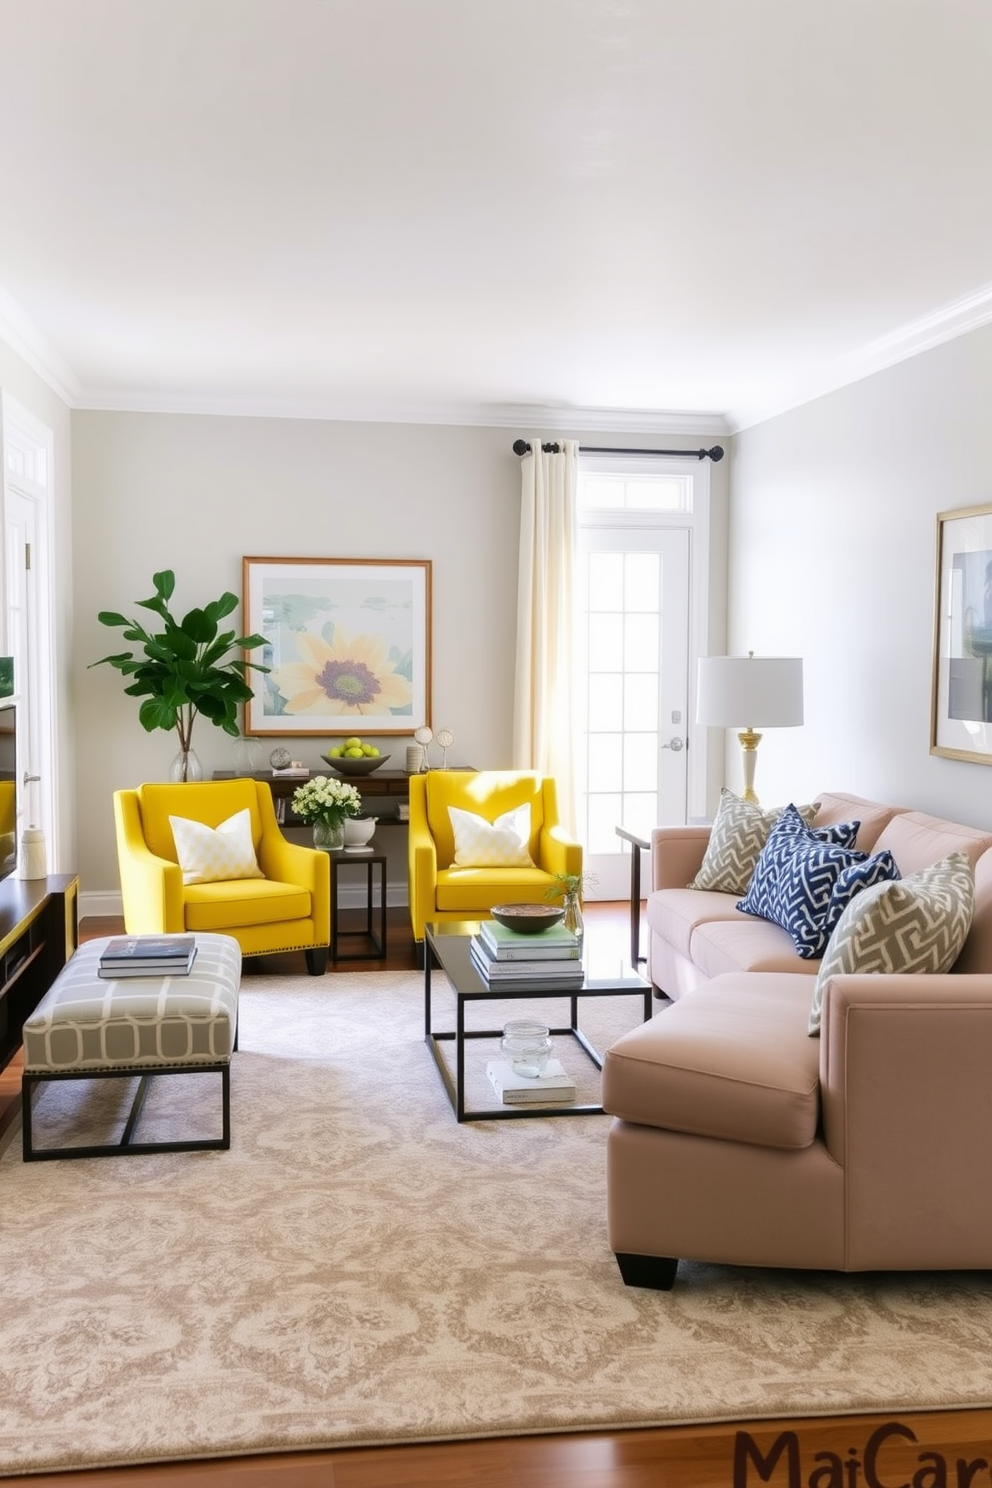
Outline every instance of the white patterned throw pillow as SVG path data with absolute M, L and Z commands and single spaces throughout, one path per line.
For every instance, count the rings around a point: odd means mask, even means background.
M 492 823 L 477 814 L 452 806 L 448 807 L 455 843 L 454 864 L 463 867 L 502 867 L 533 866 L 529 850 L 531 823 L 531 811 L 529 802 L 504 813 Z
M 723 788 L 701 868 L 689 887 L 745 895 L 759 858 L 772 829 L 781 815 L 784 808 L 763 809 Z M 797 808 L 802 819 L 808 824 L 813 821 L 817 808 L 816 803 Z
M 175 816 L 169 817 L 175 843 L 178 861 L 183 873 L 183 882 L 188 885 L 235 879 L 260 878 L 264 876 L 257 863 L 252 840 L 250 810 L 246 807 L 223 822 L 215 829 L 200 822 Z
M 959 956 L 971 925 L 974 908 L 974 874 L 966 853 L 956 852 L 909 877 L 865 887 L 846 908 L 831 935 L 815 982 L 809 1024 L 811 1037 L 820 1033 L 824 989 L 829 976 L 841 973 L 939 973 L 949 971 Z

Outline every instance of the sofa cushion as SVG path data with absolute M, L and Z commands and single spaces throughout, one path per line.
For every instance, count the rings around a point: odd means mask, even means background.
M 819 968 L 819 959 L 800 959 L 788 931 L 771 921 L 738 913 L 735 921 L 712 921 L 700 925 L 694 930 L 690 945 L 692 962 L 705 977 L 712 978 L 732 972 L 777 972 L 800 973 L 807 977 L 814 976 Z
M 818 828 L 831 824 L 857 819 L 860 823 L 856 844 L 859 850 L 871 853 L 881 833 L 892 819 L 905 809 L 882 804 L 854 794 L 837 792 L 824 792 L 817 795 L 815 823 Z M 899 862 L 899 854 L 894 852 L 895 857 Z
M 688 887 L 737 894 L 746 893 L 762 850 L 772 829 L 785 808 L 764 810 L 758 805 L 744 800 L 725 788 L 722 792 L 703 861 L 698 872 Z M 816 812 L 815 804 L 797 808 L 803 819 L 812 822 Z
M 824 989 L 829 976 L 844 973 L 946 972 L 953 966 L 963 946 L 970 927 L 974 906 L 974 872 L 965 852 L 956 852 L 907 878 L 868 887 L 844 910 L 828 946 L 815 981 L 808 1030 L 813 1037 L 820 1032 Z
M 819 1051 L 807 1036 L 809 978 L 800 974 L 756 978 L 730 974 L 692 992 L 616 1041 L 604 1056 L 603 1109 L 629 1122 L 723 1140 L 784 1149 L 804 1149 L 816 1139 L 819 1114 Z
M 773 921 L 788 931 L 801 958 L 810 959 L 822 955 L 831 930 L 851 897 L 868 884 L 898 877 L 898 868 L 890 853 L 882 853 L 873 858 L 853 848 L 859 823 L 851 822 L 819 828 L 808 827 L 794 806 L 787 807 L 774 827 L 763 849 L 748 892 L 737 908 Z
M 904 875 L 912 875 L 957 851 L 965 852 L 973 868 L 982 853 L 992 847 L 992 832 L 985 830 L 936 818 L 921 812 L 911 811 L 894 816 L 877 839 L 876 848 L 891 850 Z
M 700 890 L 667 888 L 648 894 L 645 910 L 647 926 L 685 957 L 690 957 L 692 936 L 699 926 L 712 921 L 726 921 L 740 924 L 743 918 L 736 906 L 735 895 Z

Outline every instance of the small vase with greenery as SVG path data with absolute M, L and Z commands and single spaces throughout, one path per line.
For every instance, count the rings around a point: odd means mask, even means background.
M 555 873 L 545 895 L 548 900 L 562 898 L 564 909 L 563 925 L 574 933 L 581 943 L 584 933 L 584 921 L 581 904 L 581 895 L 585 876 L 581 874 Z
M 262 635 L 238 636 L 234 630 L 220 631 L 220 621 L 238 608 L 238 596 L 228 591 L 203 607 L 190 610 L 180 621 L 170 612 L 169 603 L 175 588 L 175 575 L 170 569 L 153 574 L 154 597 L 135 603 L 159 616 L 163 628 L 151 630 L 117 612 L 99 611 L 100 624 L 123 628 L 123 639 L 139 644 L 140 650 L 109 654 L 91 666 L 109 664 L 132 680 L 124 692 L 142 699 L 138 719 L 146 731 L 175 729 L 180 743 L 172 777 L 184 781 L 200 777 L 200 770 L 192 751 L 192 729 L 198 713 L 232 737 L 239 737 L 237 709 L 254 696 L 245 676 L 249 668 L 265 673 L 268 667 L 230 654 L 234 650 L 249 651 L 267 643 Z
M 363 809 L 361 795 L 354 785 L 319 775 L 313 777 L 294 791 L 291 801 L 291 810 L 306 823 L 314 825 L 314 846 L 333 849 L 342 847 L 345 819 L 361 816 Z

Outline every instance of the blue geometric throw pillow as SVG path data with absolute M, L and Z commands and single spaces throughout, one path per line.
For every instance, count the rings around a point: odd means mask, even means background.
M 868 863 L 868 855 L 853 848 L 858 822 L 819 828 L 808 827 L 793 806 L 789 806 L 773 828 L 761 854 L 745 898 L 738 903 L 737 909 L 779 924 L 788 931 L 800 956 L 808 960 L 821 956 L 829 939 L 827 924 L 832 895 L 844 871 Z M 871 871 L 889 877 L 895 866 L 889 854 L 879 854 L 880 865 Z M 862 887 L 855 877 L 851 881 L 850 898 Z
M 899 880 L 902 876 L 890 851 L 883 850 L 863 862 L 855 863 L 841 871 L 833 887 L 823 923 L 825 938 L 829 940 L 843 912 L 855 897 L 865 888 L 881 882 Z

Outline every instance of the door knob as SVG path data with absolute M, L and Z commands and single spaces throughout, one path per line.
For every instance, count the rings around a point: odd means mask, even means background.
M 681 737 L 676 736 L 668 742 L 659 746 L 664 749 L 670 749 L 676 753 L 681 752 L 684 747 L 684 743 Z

